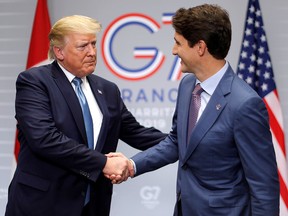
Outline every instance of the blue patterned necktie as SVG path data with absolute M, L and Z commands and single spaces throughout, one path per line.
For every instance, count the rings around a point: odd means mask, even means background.
M 79 102 L 81 106 L 83 116 L 84 120 L 85 127 L 88 144 L 89 149 L 93 149 L 94 145 L 93 144 L 94 140 L 93 135 L 93 124 L 91 115 L 89 107 L 85 96 L 81 87 L 82 80 L 80 78 L 76 77 L 71 81 L 74 83 L 75 87 L 75 91 L 78 98 Z M 85 201 L 85 205 L 89 202 L 90 198 L 90 185 L 88 185 Z
M 198 115 L 199 110 L 201 105 L 201 98 L 200 94 L 204 91 L 203 90 L 198 82 L 198 84 L 195 87 L 192 93 L 192 96 L 190 104 L 189 114 L 189 118 L 187 136 L 187 144 L 188 144 L 190 140 L 190 136 L 194 127 L 195 127 L 197 121 Z

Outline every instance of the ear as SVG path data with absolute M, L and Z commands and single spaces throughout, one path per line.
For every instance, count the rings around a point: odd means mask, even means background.
M 198 53 L 201 57 L 202 56 L 205 54 L 205 51 L 207 47 L 206 43 L 202 40 L 201 40 L 197 43 L 198 49 Z
M 57 59 L 61 61 L 65 58 L 64 57 L 62 48 L 55 46 L 53 47 L 53 51 Z

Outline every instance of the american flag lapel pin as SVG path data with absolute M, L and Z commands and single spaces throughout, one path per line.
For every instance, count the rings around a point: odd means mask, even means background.
M 221 105 L 219 104 L 216 105 L 216 110 L 220 110 L 221 109 Z

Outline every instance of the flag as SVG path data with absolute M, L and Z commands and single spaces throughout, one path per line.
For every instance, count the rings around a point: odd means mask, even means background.
M 249 0 L 242 46 L 237 71 L 238 76 L 247 82 L 263 99 L 268 111 L 269 116 L 269 120 L 276 157 L 280 184 L 280 216 L 288 216 L 288 209 L 287 174 L 287 170 L 286 151 L 284 133 L 282 112 L 273 72 L 272 65 L 269 53 L 267 40 L 266 36 L 261 12 L 259 2 L 258 0 Z
M 37 3 L 32 30 L 31 34 L 30 43 L 27 61 L 26 68 L 27 69 L 34 66 L 42 64 L 49 61 L 48 60 L 49 41 L 48 37 L 50 30 L 51 27 L 49 14 L 48 12 L 47 1 L 45 0 L 38 0 Z M 18 161 L 18 156 L 20 148 L 20 144 L 18 138 L 18 131 L 16 128 L 16 136 L 15 141 L 14 154 L 16 162 Z

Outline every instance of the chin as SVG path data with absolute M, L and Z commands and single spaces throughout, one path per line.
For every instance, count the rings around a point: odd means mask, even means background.
M 85 69 L 88 71 L 92 71 L 93 73 L 94 69 L 95 71 L 96 65 L 92 65 L 90 66 L 89 66 Z

